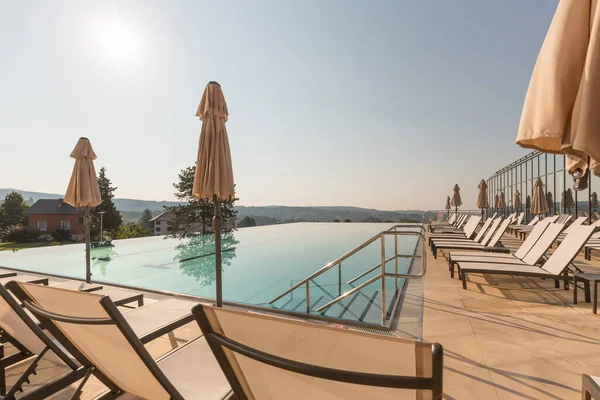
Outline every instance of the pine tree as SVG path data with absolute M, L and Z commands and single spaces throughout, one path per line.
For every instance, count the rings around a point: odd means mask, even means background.
M 173 217 L 170 225 L 175 236 L 185 237 L 194 234 L 199 225 L 201 234 L 206 234 L 212 225 L 212 219 L 214 215 L 214 204 L 211 200 L 199 199 L 192 195 L 195 170 L 195 165 L 182 169 L 178 176 L 179 180 L 173 184 L 177 191 L 175 194 L 176 198 L 185 204 L 177 206 L 169 207 L 165 207 L 165 210 L 171 212 Z M 234 208 L 234 204 L 237 199 L 230 201 L 220 203 L 222 217 L 224 226 L 229 221 L 235 219 L 237 212 Z
M 142 228 L 143 229 L 151 230 L 151 225 L 153 224 L 149 221 L 153 218 L 152 213 L 149 209 L 145 209 L 142 213 L 141 218 L 140 216 L 139 224 Z
M 99 230 L 100 218 L 100 212 L 104 212 L 103 219 L 103 229 L 106 231 L 115 231 L 123 222 L 122 217 L 113 202 L 114 194 L 118 187 L 111 187 L 112 183 L 106 175 L 106 169 L 102 167 L 99 174 L 98 180 L 102 202 L 100 205 L 92 209 L 91 213 L 94 224 Z
M 13 191 L 8 193 L 0 206 L 0 228 L 5 228 L 9 226 L 20 225 L 26 225 L 28 220 L 27 216 L 23 212 L 29 208 L 22 195 L 17 192 Z

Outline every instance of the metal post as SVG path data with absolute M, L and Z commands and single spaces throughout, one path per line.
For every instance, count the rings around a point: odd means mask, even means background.
M 100 214 L 100 243 L 104 242 L 103 241 L 103 215 L 106 213 L 102 211 L 97 214 Z
M 216 194 L 213 197 L 214 206 L 213 229 L 215 240 L 215 257 L 216 279 L 216 303 L 217 307 L 222 307 L 222 275 L 221 252 L 221 239 L 222 219 L 221 217 L 219 201 Z
M 306 301 L 306 313 L 309 314 L 310 312 L 310 295 L 309 282 L 307 279 L 306 284 L 306 291 L 305 295 Z
M 338 292 L 339 292 L 338 296 L 340 296 L 342 292 L 342 282 L 341 284 L 342 276 L 342 264 L 341 261 L 338 265 Z
M 563 192 L 562 196 L 563 202 L 563 212 L 567 213 L 566 212 L 566 190 L 567 192 L 566 183 L 566 156 L 567 155 L 563 156 Z M 570 215 L 570 211 L 569 209 L 569 213 Z
M 592 223 L 592 211 L 591 202 L 592 190 L 591 185 L 592 181 L 591 177 L 592 175 L 591 171 L 588 170 L 588 216 L 590 226 Z
M 382 307 L 381 305 L 382 313 L 382 324 L 385 323 L 386 315 L 386 301 L 385 278 L 385 260 L 386 262 L 385 253 L 385 239 L 384 235 L 380 235 L 381 245 L 381 293 Z
M 90 245 L 90 226 L 91 222 L 90 213 L 90 208 L 85 206 L 84 215 L 85 237 L 85 246 L 86 268 L 86 283 L 91 283 L 91 278 Z
M 553 182 L 554 180 L 553 189 L 554 187 L 553 194 L 553 205 L 552 203 L 553 215 L 557 214 L 556 213 L 556 194 L 557 196 L 556 189 L 556 174 L 557 176 L 556 169 L 556 155 L 553 155 L 554 159 L 554 163 Z
M 394 252 L 395 250 L 395 274 L 398 275 L 398 236 L 396 235 L 394 235 L 395 247 Z M 395 289 L 397 292 L 398 288 L 398 279 L 396 276 L 395 281 Z M 483 210 L 482 208 L 482 212 L 483 214 Z
M 529 221 L 529 211 L 527 205 L 527 194 L 528 196 L 527 187 L 527 181 L 528 177 L 527 168 L 527 163 L 525 163 L 525 191 L 523 194 L 523 195 L 525 199 L 525 222 L 528 223 Z

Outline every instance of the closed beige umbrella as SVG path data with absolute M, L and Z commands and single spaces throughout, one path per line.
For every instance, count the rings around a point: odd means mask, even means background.
M 596 174 L 600 174 L 600 122 L 600 115 L 597 111 L 600 95 L 600 11 L 597 0 L 561 0 L 538 57 L 530 82 L 523 109 L 516 143 L 523 147 L 532 148 L 551 153 L 568 153 L 567 168 L 571 174 L 578 168 L 587 169 L 587 156 L 591 157 L 590 166 Z
M 517 190 L 516 190 L 513 196 L 513 205 L 515 209 L 520 211 L 521 209 L 521 196 L 519 191 Z
M 498 208 L 503 209 L 505 209 L 506 208 L 506 204 L 505 195 L 503 191 L 500 191 L 499 194 L 499 204 Z
M 566 211 L 567 208 L 569 213 L 570 213 L 571 208 L 575 206 L 574 198 L 573 197 L 572 191 L 570 188 L 563 192 L 562 197 L 563 207 Z
M 451 208 L 451 201 L 450 196 L 447 196 L 446 202 L 445 204 L 445 208 L 447 211 L 447 212 L 449 216 L 449 211 Z
M 549 211 L 554 209 L 555 205 L 554 204 L 553 196 L 552 192 L 549 191 L 548 193 L 547 191 L 546 198 L 549 209 Z
M 479 192 L 478 190 L 478 195 L 476 205 L 477 208 L 481 209 L 482 217 L 483 218 L 484 209 L 485 209 L 489 208 L 489 204 L 487 190 L 487 185 L 486 181 L 482 179 L 479 184 L 478 186 Z
M 454 187 L 453 189 L 453 193 L 451 201 L 451 205 L 455 207 L 455 211 L 457 214 L 458 207 L 462 205 L 462 202 L 460 194 L 460 189 L 457 183 Z
M 596 209 L 600 207 L 599 200 L 598 202 L 598 197 L 596 192 L 593 192 L 591 196 L 591 205 L 592 209 Z
M 228 110 L 221 87 L 217 82 L 212 81 L 207 84 L 196 114 L 202 122 L 202 126 L 193 188 L 193 196 L 200 198 L 214 201 L 213 229 L 215 237 L 216 299 L 217 306 L 222 307 L 221 237 L 222 221 L 220 209 L 220 202 L 235 199 L 232 163 L 228 138 L 225 123 L 228 119 Z
M 531 205 L 530 212 L 533 214 L 538 214 L 538 215 L 547 213 L 549 210 L 545 194 L 542 180 L 539 178 L 537 178 L 534 186 L 533 193 L 533 197 L 531 201 Z
M 500 197 L 498 193 L 497 193 L 494 198 L 494 208 L 499 208 L 500 202 Z
M 77 143 L 70 156 L 76 160 L 70 181 L 64 199 L 65 202 L 75 207 L 84 209 L 84 219 L 86 250 L 86 282 L 91 282 L 90 257 L 90 218 L 89 213 L 91 208 L 98 206 L 102 203 L 98 181 L 93 161 L 97 157 L 88 139 L 81 137 Z

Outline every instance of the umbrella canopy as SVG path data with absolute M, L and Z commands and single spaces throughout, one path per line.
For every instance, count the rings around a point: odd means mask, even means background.
M 596 209 L 600 207 L 600 205 L 598 201 L 598 197 L 596 192 L 593 192 L 591 196 L 591 207 L 594 209 Z
M 212 81 L 207 84 L 196 113 L 202 122 L 197 161 L 192 194 L 196 197 L 203 199 L 212 199 L 214 203 L 213 231 L 215 235 L 216 301 L 217 306 L 222 307 L 221 233 L 222 225 L 220 206 L 220 200 L 231 200 L 235 198 L 234 189 L 233 171 L 228 138 L 225 123 L 228 119 L 228 110 L 221 87 L 217 82 Z
M 228 119 L 228 110 L 221 87 L 217 82 L 210 82 L 206 87 L 196 113 L 202 122 L 202 126 L 193 189 L 193 196 L 204 199 L 212 199 L 215 195 L 218 199 L 229 200 L 234 199 L 234 184 L 232 163 L 228 138 L 225 123 Z
M 500 191 L 498 197 L 498 206 L 497 208 L 503 209 L 507 208 L 506 206 L 505 195 L 503 191 Z
M 499 207 L 500 203 L 500 197 L 498 193 L 497 193 L 494 198 L 494 208 L 501 208 Z
M 478 187 L 479 190 L 476 205 L 476 207 L 480 209 L 485 209 L 489 208 L 489 204 L 487 192 L 487 185 L 486 181 L 482 179 L 479 184 Z
M 446 210 L 450 210 L 451 208 L 451 201 L 450 196 L 447 196 L 446 202 L 445 204 L 445 208 Z
M 521 208 L 521 196 L 519 191 L 518 190 L 514 192 L 513 199 L 513 205 L 515 209 L 520 210 Z
M 549 210 L 547 200 L 545 194 L 542 180 L 539 178 L 537 178 L 534 186 L 533 193 L 533 197 L 531 202 L 531 206 L 530 210 L 532 214 L 546 214 Z
M 574 207 L 575 205 L 574 199 L 573 196 L 572 191 L 570 188 L 563 192 L 562 198 L 563 202 L 563 207 L 569 209 Z
M 77 143 L 70 156 L 76 160 L 70 181 L 63 201 L 77 208 L 83 208 L 85 213 L 83 222 L 85 229 L 86 282 L 91 282 L 90 240 L 90 228 L 91 220 L 89 214 L 90 209 L 102 203 L 98 180 L 93 162 L 97 157 L 88 139 L 81 137 Z
M 547 205 L 548 203 L 549 210 L 554 208 L 554 203 L 553 196 L 552 192 L 548 191 L 546 195 Z
M 102 203 L 96 172 L 93 161 L 97 158 L 89 140 L 81 137 L 77 143 L 70 156 L 76 160 L 69 184 L 64 199 L 65 202 L 77 208 L 94 207 Z
M 458 185 L 456 183 L 453 189 L 453 193 L 451 201 L 451 205 L 455 207 L 458 207 L 462 205 L 462 201 L 460 195 L 460 189 Z
M 517 139 L 517 144 L 527 148 L 532 148 L 551 153 L 568 153 L 567 168 L 571 174 L 578 168 L 587 169 L 587 156 L 591 157 L 590 166 L 596 174 L 600 174 L 600 136 L 596 134 L 600 129 L 600 115 L 597 111 L 597 105 L 600 100 L 600 46 L 600 11 L 597 0 L 580 1 L 576 0 L 561 0 L 558 6 L 535 65 L 523 108 Z

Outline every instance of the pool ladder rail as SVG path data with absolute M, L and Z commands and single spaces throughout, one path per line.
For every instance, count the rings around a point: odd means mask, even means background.
M 337 303 L 381 279 L 381 320 L 383 326 L 387 319 L 385 277 L 396 278 L 396 291 L 398 287 L 398 279 L 420 279 L 424 277 L 427 269 L 425 228 L 423 224 L 397 224 L 385 231 L 382 231 L 323 267 L 306 278 L 293 285 L 288 289 L 267 303 L 271 304 L 304 285 L 306 293 L 305 298 L 305 310 L 308 315 L 311 307 L 310 296 L 310 281 L 337 266 L 338 270 L 338 284 L 339 292 L 337 297 L 318 308 L 316 312 L 322 312 Z M 346 283 L 351 284 L 370 273 L 380 269 L 380 273 L 348 291 L 341 293 L 342 281 L 342 263 L 366 247 L 379 240 L 380 241 L 381 251 L 381 259 L 380 263 L 351 279 Z M 421 243 L 421 253 L 410 255 L 398 255 L 398 236 L 415 236 L 419 238 Z M 422 270 L 417 274 L 398 274 L 398 258 L 422 259 Z M 394 236 L 394 255 L 386 259 L 385 240 L 389 236 Z M 393 260 L 395 261 L 395 273 L 386 272 L 386 265 Z M 405 228 L 418 229 L 420 231 L 410 230 L 400 230 Z

